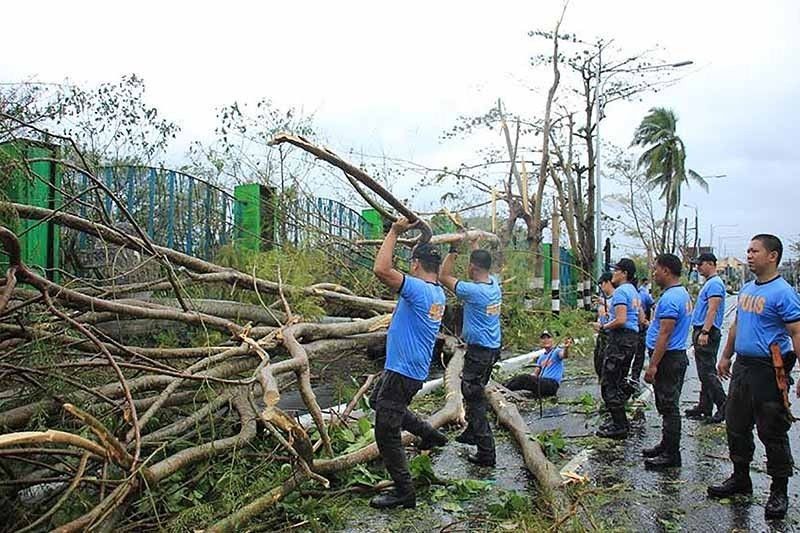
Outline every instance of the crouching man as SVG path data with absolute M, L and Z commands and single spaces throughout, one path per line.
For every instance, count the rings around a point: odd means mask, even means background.
M 506 383 L 505 387 L 512 391 L 521 390 L 527 390 L 531 392 L 537 397 L 555 396 L 563 378 L 564 369 L 563 360 L 568 358 L 572 342 L 571 338 L 564 339 L 563 347 L 554 347 L 552 335 L 546 330 L 540 334 L 540 345 L 545 351 L 535 359 L 536 367 L 531 374 L 520 374 L 514 377 Z

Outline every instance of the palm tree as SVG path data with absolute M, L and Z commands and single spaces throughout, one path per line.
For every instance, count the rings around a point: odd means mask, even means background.
M 683 142 L 676 132 L 677 117 L 672 110 L 664 108 L 651 108 L 636 129 L 631 146 L 637 145 L 646 148 L 638 160 L 638 166 L 644 169 L 650 187 L 661 189 L 660 197 L 666 201 L 666 208 L 661 237 L 661 251 L 665 251 L 667 246 L 669 222 L 672 215 L 673 229 L 671 251 L 675 251 L 677 243 L 678 213 L 681 202 L 681 190 L 684 184 L 689 185 L 691 181 L 697 182 L 707 193 L 709 184 L 696 172 L 685 168 L 686 150 Z

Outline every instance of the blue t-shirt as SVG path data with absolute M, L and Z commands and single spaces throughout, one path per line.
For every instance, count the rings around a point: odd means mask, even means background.
M 639 326 L 638 311 L 640 307 L 640 303 L 639 294 L 635 287 L 630 283 L 626 282 L 615 289 L 614 294 L 611 300 L 611 306 L 626 305 L 626 321 L 623 328 L 638 332 Z
M 649 291 L 644 287 L 640 287 L 638 291 L 641 305 L 644 314 L 646 318 L 650 319 L 650 314 L 654 301 Z
M 446 301 L 444 291 L 439 284 L 427 282 L 406 274 L 399 291 L 400 296 L 388 330 L 385 369 L 396 372 L 410 378 L 422 381 L 427 379 L 434 346 L 444 313 Z
M 682 285 L 676 285 L 666 289 L 661 296 L 656 304 L 654 317 L 647 332 L 646 345 L 648 349 L 653 350 L 659 335 L 661 319 L 675 319 L 675 325 L 667 344 L 666 350 L 686 350 L 689 340 L 689 332 L 691 321 L 692 304 L 690 295 Z
M 725 299 L 726 293 L 724 283 L 718 275 L 714 275 L 706 281 L 698 295 L 696 306 L 694 310 L 692 322 L 694 326 L 703 326 L 704 324 L 709 305 L 709 299 L 715 297 L 720 297 L 721 301 L 714 318 L 713 326 L 721 330 L 724 316 L 725 306 Z
M 542 354 L 538 359 L 537 363 L 540 365 L 541 369 L 539 376 L 541 378 L 552 379 L 559 383 L 562 381 L 564 369 L 562 356 L 563 352 L 561 347 L 554 347 L 550 352 Z
M 462 281 L 458 281 L 455 286 L 455 295 L 464 302 L 463 329 L 463 338 L 467 344 L 472 344 L 494 349 L 501 347 L 501 336 L 500 319 L 502 295 L 499 283 L 494 277 L 490 277 L 490 283 Z
M 611 297 L 606 297 L 603 293 L 602 298 L 602 302 L 600 305 L 604 306 L 606 310 L 606 316 L 600 316 L 598 320 L 601 326 L 607 324 L 615 319 L 615 309 L 611 304 L 611 300 L 613 297 L 613 292 Z
M 778 276 L 767 283 L 749 282 L 740 291 L 737 304 L 735 343 L 735 351 L 738 356 L 771 358 L 769 346 L 773 343 L 779 343 L 782 355 L 792 350 L 792 341 L 786 329 L 786 324 L 800 321 L 800 296 L 782 277 Z

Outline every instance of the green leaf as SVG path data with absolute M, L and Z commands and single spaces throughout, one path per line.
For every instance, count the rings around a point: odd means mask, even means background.
M 446 511 L 456 513 L 463 511 L 463 508 L 457 502 L 451 501 L 446 501 L 442 503 L 441 508 Z
M 366 416 L 358 420 L 358 427 L 361 435 L 365 435 L 372 429 L 372 425 L 370 421 Z

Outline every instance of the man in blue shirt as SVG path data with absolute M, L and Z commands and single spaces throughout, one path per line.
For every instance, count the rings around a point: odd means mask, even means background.
M 470 255 L 468 267 L 469 281 L 459 280 L 452 275 L 453 267 L 459 250 L 457 246 L 453 246 L 443 262 L 439 275 L 440 283 L 455 293 L 464 306 L 462 336 L 467 345 L 462 374 L 461 390 L 466 406 L 467 429 L 455 439 L 460 443 L 477 445 L 477 454 L 467 456 L 468 461 L 481 466 L 494 466 L 496 461 L 494 438 L 486 415 L 488 404 L 484 389 L 490 378 L 493 366 L 500 356 L 501 338 L 500 322 L 502 295 L 498 280 L 490 275 L 492 256 L 487 250 L 473 249 Z M 473 247 L 477 247 L 477 242 L 473 241 Z
M 400 506 L 412 509 L 416 504 L 415 494 L 400 431 L 404 429 L 421 438 L 418 445 L 421 450 L 446 444 L 447 438 L 409 410 L 409 405 L 427 377 L 435 343 L 444 312 L 446 300 L 443 289 L 437 282 L 440 257 L 438 250 L 430 244 L 418 244 L 412 252 L 409 276 L 393 268 L 393 254 L 398 236 L 412 226 L 404 217 L 393 223 L 376 256 L 373 272 L 383 284 L 400 293 L 387 334 L 386 360 L 383 373 L 369 400 L 375 412 L 375 439 L 383 461 L 394 483 L 394 488 L 391 493 L 375 496 L 369 504 L 377 508 L 390 508 Z
M 686 290 L 680 283 L 682 268 L 681 260 L 673 254 L 662 254 L 657 257 L 654 272 L 654 280 L 663 290 L 655 309 L 654 318 L 647 331 L 646 343 L 650 356 L 650 362 L 644 378 L 647 383 L 653 384 L 656 407 L 662 418 L 662 436 L 659 445 L 642 451 L 646 468 L 659 469 L 681 466 L 680 444 L 681 432 L 680 399 L 688 362 L 688 358 L 686 352 L 691 322 L 691 298 Z
M 721 331 L 725 308 L 725 299 L 726 293 L 724 283 L 717 274 L 716 266 L 717 260 L 713 253 L 703 253 L 694 262 L 697 266 L 697 270 L 706 280 L 698 296 L 692 319 L 693 331 L 692 338 L 698 377 L 701 383 L 700 398 L 697 406 L 684 412 L 688 418 L 704 419 L 711 423 L 719 423 L 725 420 L 725 409 L 726 395 L 716 372 L 716 360 L 721 338 Z M 712 415 L 712 409 L 716 405 L 718 410 Z
M 639 381 L 644 365 L 646 346 L 646 334 L 651 318 L 651 312 L 654 302 L 650 292 L 647 278 L 642 278 L 639 282 L 638 289 L 642 314 L 640 318 L 639 331 L 639 339 L 631 368 L 630 379 L 634 388 L 638 390 Z
M 601 394 L 611 418 L 596 431 L 597 436 L 608 438 L 626 438 L 629 430 L 629 424 L 625 411 L 625 404 L 629 395 L 623 383 L 628 373 L 638 341 L 640 304 L 638 292 L 632 283 L 635 279 L 636 267 L 631 259 L 623 258 L 614 267 L 612 275 L 612 283 L 616 287 L 610 304 L 614 309 L 614 319 L 605 324 L 594 326 L 599 331 L 609 332 L 608 343 L 604 357 L 601 381 Z
M 719 485 L 707 487 L 710 497 L 727 498 L 737 494 L 751 494 L 750 464 L 754 453 L 753 426 L 757 427 L 759 438 L 764 445 L 767 459 L 767 473 L 772 479 L 769 498 L 765 506 L 765 518 L 779 519 L 784 517 L 788 508 L 787 484 L 794 468 L 788 433 L 791 423 L 791 414 L 780 387 L 788 387 L 785 377 L 777 372 L 771 354 L 772 347 L 778 351 L 775 362 L 784 367 L 787 377 L 796 359 L 796 352 L 800 347 L 800 296 L 777 272 L 784 246 L 775 235 L 759 234 L 752 238 L 747 251 L 748 268 L 756 275 L 756 280 L 745 285 L 738 295 L 736 320 L 728 332 L 728 338 L 717 368 L 719 376 L 723 379 L 731 378 L 726 407 L 726 428 L 729 451 L 734 470 L 732 475 Z M 731 374 L 731 361 L 735 351 L 736 360 Z M 800 398 L 800 381 L 796 394 Z
M 518 375 L 511 378 L 504 386 L 510 390 L 528 390 L 538 397 L 555 396 L 563 378 L 563 360 L 569 357 L 569 349 L 572 344 L 572 339 L 566 338 L 562 347 L 554 347 L 552 335 L 546 330 L 540 334 L 540 347 L 545 351 L 535 359 L 536 366 L 532 374 L 528 373 Z
M 595 344 L 594 353 L 594 368 L 599 379 L 602 375 L 602 366 L 608 339 L 608 333 L 601 327 L 614 319 L 614 309 L 610 304 L 614 291 L 614 287 L 611 281 L 612 277 L 611 272 L 605 272 L 599 277 L 598 284 L 600 291 L 600 300 L 597 307 L 597 312 L 598 320 L 594 325 L 598 332 Z

